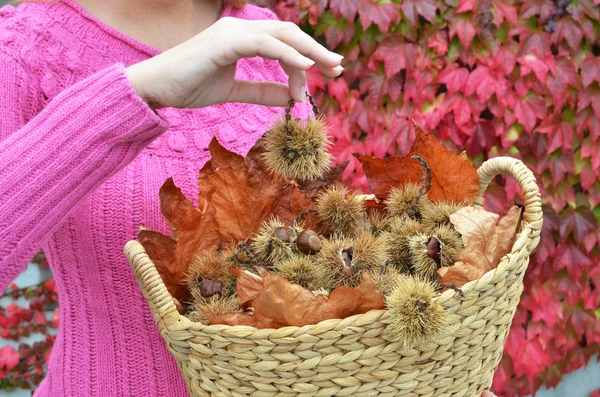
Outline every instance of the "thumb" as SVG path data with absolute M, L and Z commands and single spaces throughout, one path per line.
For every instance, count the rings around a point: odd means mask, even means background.
M 481 396 L 482 397 L 497 397 L 494 394 L 489 391 L 484 391 Z

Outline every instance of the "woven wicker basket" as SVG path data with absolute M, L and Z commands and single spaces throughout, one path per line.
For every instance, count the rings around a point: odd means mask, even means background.
M 387 310 L 377 310 L 340 320 L 328 320 L 315 325 L 274 329 L 257 329 L 245 326 L 205 325 L 194 323 L 178 313 L 154 265 L 138 241 L 127 242 L 125 252 L 154 317 L 160 332 L 177 361 L 192 396 L 401 396 L 477 396 L 491 385 L 492 377 L 502 355 L 504 344 L 523 289 L 522 280 L 532 251 L 538 243 L 542 222 L 541 200 L 534 176 L 524 164 L 514 159 L 502 157 L 488 160 L 479 168 L 480 188 L 475 206 L 483 206 L 482 195 L 492 178 L 501 173 L 512 175 L 522 187 L 525 207 L 522 224 L 510 253 L 504 257 L 497 268 L 463 287 L 464 297 L 449 289 L 436 299 L 449 313 L 452 322 L 451 335 L 439 343 L 404 349 L 388 340 L 386 328 L 391 318 Z

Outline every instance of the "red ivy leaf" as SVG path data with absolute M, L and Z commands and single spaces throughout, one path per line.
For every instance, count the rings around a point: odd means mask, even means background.
M 469 76 L 465 88 L 465 95 L 471 95 L 477 92 L 477 98 L 483 103 L 487 102 L 495 92 L 497 97 L 503 97 L 507 89 L 506 83 L 498 80 L 492 76 L 489 67 L 479 65 Z
M 0 349 L 0 370 L 4 369 L 10 371 L 19 364 L 20 358 L 19 353 L 11 346 L 6 345 Z
M 582 80 L 584 88 L 588 87 L 591 83 L 595 81 L 600 83 L 600 57 L 596 57 L 590 52 L 583 61 L 581 65 L 581 72 Z
M 585 136 L 584 130 L 587 128 L 589 129 L 589 133 L 591 137 L 594 141 L 600 138 L 600 120 L 596 117 L 592 108 L 588 107 L 579 111 L 576 117 L 576 123 L 577 131 L 579 136 Z
M 330 7 L 334 14 L 339 17 L 341 15 L 348 21 L 354 21 L 355 17 L 360 5 L 361 0 L 338 0 L 330 2 Z M 366 30 L 367 26 L 364 27 Z
M 452 15 L 449 19 L 450 24 L 449 25 L 450 28 L 449 33 L 451 38 L 457 35 L 462 45 L 467 50 L 472 43 L 476 33 L 476 30 L 470 15 Z
M 566 268 L 572 280 L 577 282 L 586 268 L 591 267 L 593 263 L 589 256 L 582 252 L 578 247 L 571 243 L 562 243 L 559 247 L 554 257 L 554 267 L 556 271 Z
M 468 69 L 462 67 L 458 67 L 454 62 L 447 67 L 442 72 L 439 77 L 439 82 L 445 84 L 447 88 L 449 94 L 453 94 L 459 92 L 463 90 L 467 81 L 469 77 L 469 73 Z
M 435 23 L 436 8 L 436 4 L 434 0 L 403 0 L 402 3 L 402 11 L 406 17 L 413 25 L 417 26 L 418 22 L 418 16 L 420 15 L 424 17 L 425 19 L 431 23 Z
M 517 119 L 527 132 L 531 132 L 535 126 L 538 119 L 544 119 L 547 113 L 547 109 L 543 98 L 534 95 L 530 95 L 517 101 L 514 106 L 515 115 Z
M 583 209 L 577 210 L 570 207 L 565 210 L 561 216 L 560 225 L 560 233 L 562 238 L 567 238 L 570 233 L 573 231 L 576 241 L 582 242 L 589 233 L 597 229 L 598 225 L 595 216 L 591 211 Z
M 364 0 L 359 3 L 359 16 L 361 24 L 365 30 L 373 23 L 376 24 L 381 32 L 387 32 L 392 23 L 396 23 L 399 19 L 399 14 L 394 3 L 390 2 L 384 3 L 375 2 L 367 0 Z M 429 2 L 434 0 L 425 0 Z
M 377 48 L 371 57 L 370 62 L 379 61 L 383 61 L 386 75 L 389 78 L 403 69 L 410 71 L 413 71 L 415 67 L 415 62 L 418 55 L 418 49 L 413 43 L 405 43 L 405 40 L 401 34 L 393 34 L 385 37 L 381 43 Z
M 592 84 L 579 93 L 579 100 L 577 105 L 579 109 L 583 109 L 590 105 L 594 111 L 594 113 L 597 119 L 600 119 L 600 85 L 596 84 Z
M 561 114 L 553 114 L 544 120 L 537 129 L 538 131 L 548 135 L 549 139 L 548 148 L 548 153 L 551 153 L 558 149 L 569 151 L 571 148 L 574 132 L 571 124 L 564 122 Z
M 580 44 L 583 37 L 583 33 L 581 29 L 571 20 L 566 18 L 562 18 L 557 21 L 552 37 L 553 43 L 559 44 L 562 39 L 565 39 L 569 45 L 573 50 L 577 50 Z

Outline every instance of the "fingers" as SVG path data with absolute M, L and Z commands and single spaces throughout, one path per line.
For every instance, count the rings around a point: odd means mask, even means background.
M 225 102 L 239 102 L 263 105 L 266 106 L 279 106 L 283 107 L 287 105 L 290 100 L 290 90 L 288 86 L 282 83 L 273 82 L 238 80 L 234 80 L 234 84 L 229 96 L 226 98 Z
M 269 59 L 278 60 L 296 69 L 305 70 L 309 69 L 315 62 L 299 53 L 296 49 L 272 36 L 265 33 L 258 33 L 240 39 L 240 43 L 234 48 L 234 52 L 237 58 L 249 58 L 259 56 Z
M 286 74 L 289 76 L 288 84 L 289 88 L 289 92 L 292 98 L 296 101 L 301 102 L 305 100 L 306 84 L 306 72 L 302 70 L 296 69 L 282 62 L 281 61 L 281 65 Z
M 222 26 L 224 31 L 231 32 L 236 30 L 246 34 L 238 35 L 228 41 L 236 55 L 231 59 L 227 59 L 228 64 L 243 58 L 259 56 L 269 59 L 275 59 L 301 70 L 306 70 L 314 63 L 326 76 L 337 77 L 344 70 L 341 66 L 342 56 L 328 50 L 294 24 L 290 22 L 271 21 L 226 20 Z
M 488 391 L 484 391 L 482 394 L 482 397 L 497 397 L 494 394 Z

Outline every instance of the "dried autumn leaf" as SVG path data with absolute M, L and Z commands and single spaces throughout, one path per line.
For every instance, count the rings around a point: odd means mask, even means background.
M 322 178 L 304 182 L 299 185 L 300 190 L 305 193 L 307 197 L 311 199 L 315 198 L 315 197 L 329 186 L 337 184 L 341 184 L 343 181 L 342 177 L 345 170 L 349 163 L 349 160 L 345 161 L 345 162 L 333 167 L 329 168 L 324 174 Z
M 234 321 L 242 321 L 246 326 L 251 324 L 259 328 L 277 328 L 285 326 L 301 326 L 309 324 L 315 324 L 327 319 L 342 319 L 355 314 L 364 313 L 373 309 L 385 309 L 384 299 L 380 292 L 373 284 L 368 274 L 364 272 L 361 284 L 355 288 L 341 287 L 334 289 L 328 297 L 314 295 L 311 291 L 291 282 L 284 278 L 270 273 L 264 269 L 258 268 L 264 282 L 264 288 L 254 303 L 254 312 L 255 322 L 244 316 L 237 315 L 233 316 L 226 315 L 213 319 L 213 322 L 225 321 L 231 325 L 238 325 Z
M 252 305 L 251 304 L 255 301 L 262 291 L 264 286 L 263 281 L 260 277 L 248 271 L 239 268 L 229 269 L 229 274 L 236 276 L 237 280 L 236 282 L 239 306 L 241 308 L 245 308 Z
M 184 301 L 189 299 L 189 291 L 183 286 L 182 281 L 183 275 L 187 268 L 182 267 L 175 255 L 177 242 L 166 236 L 160 233 L 148 230 L 140 230 L 138 234 L 138 240 L 143 246 L 147 254 L 151 258 L 165 285 L 170 294 L 178 301 Z
M 292 182 L 288 184 L 282 189 L 280 191 L 273 208 L 272 213 L 277 219 L 286 225 L 292 225 L 294 220 L 303 212 L 308 210 L 313 207 L 313 202 L 298 186 L 298 185 Z M 306 217 L 301 218 L 305 222 L 305 226 L 309 228 L 314 226 L 315 222 Z
M 477 195 L 479 187 L 479 182 L 476 170 L 469 161 L 465 151 L 458 155 L 448 150 L 436 139 L 432 135 L 424 133 L 420 128 L 416 128 L 416 139 L 408 156 L 404 157 L 399 156 L 381 159 L 356 153 L 352 154 L 361 162 L 371 190 L 378 199 L 385 199 L 392 188 L 402 186 L 409 182 L 421 184 L 422 170 L 418 160 L 412 159 L 413 155 L 418 154 L 426 161 L 432 172 L 433 179 L 431 188 L 427 193 L 432 201 L 464 202 L 468 205 L 473 203 Z
M 517 226 L 520 218 L 521 208 L 514 205 L 503 218 L 499 219 L 499 215 L 478 208 L 468 207 L 463 208 L 450 216 L 450 220 L 456 229 L 462 236 L 465 248 L 459 254 L 459 260 L 455 265 L 438 269 L 438 274 L 442 275 L 441 283 L 460 287 L 470 281 L 481 278 L 486 272 L 496 268 L 502 257 L 510 252 L 513 244 Z
M 215 251 L 221 242 L 221 236 L 215 219 L 214 212 L 209 202 L 212 192 L 208 192 L 208 198 L 200 201 L 203 205 L 202 210 L 196 209 L 175 184 L 170 177 L 162 186 L 159 193 L 162 214 L 166 219 L 172 232 L 173 238 L 177 243 L 175 256 L 178 262 L 179 269 L 187 270 L 187 267 L 194 256 L 200 252 L 209 251 Z
M 249 175 L 247 166 L 243 157 L 224 148 L 214 137 L 209 146 L 211 158 L 200 171 L 198 182 L 200 187 L 199 202 L 208 202 L 214 211 L 214 215 L 220 235 L 230 242 L 244 241 L 254 235 L 259 228 L 262 221 L 268 217 L 277 197 L 280 185 L 271 183 L 271 179 L 256 167 L 257 174 Z

